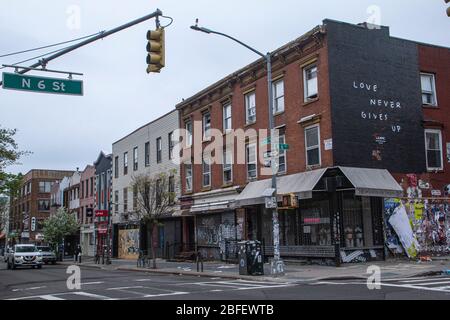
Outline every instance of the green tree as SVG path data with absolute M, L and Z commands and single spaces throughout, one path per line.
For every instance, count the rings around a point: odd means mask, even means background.
M 165 216 L 170 216 L 174 211 L 174 207 L 176 194 L 175 192 L 177 183 L 175 180 L 176 174 L 176 170 L 173 170 L 168 173 L 162 173 L 152 176 L 148 174 L 141 174 L 133 177 L 132 186 L 136 203 L 135 214 L 140 222 L 148 226 L 151 254 L 153 262 L 152 267 L 156 270 L 156 245 L 153 240 L 153 236 L 154 232 L 157 232 L 157 227 L 162 225 L 159 220 Z
M 63 240 L 66 236 L 74 234 L 78 230 L 79 226 L 76 219 L 75 215 L 67 212 L 65 208 L 59 208 L 56 214 L 51 216 L 44 221 L 43 230 L 45 240 L 51 244 L 58 252 L 59 248 L 59 244 L 61 244 Z
M 14 138 L 17 131 L 16 129 L 8 129 L 0 127 L 0 194 L 8 195 L 15 194 L 20 187 L 22 180 L 22 174 L 12 174 L 5 171 L 6 167 L 15 164 L 19 164 L 18 161 L 23 156 L 31 153 L 28 151 L 19 151 L 18 146 Z

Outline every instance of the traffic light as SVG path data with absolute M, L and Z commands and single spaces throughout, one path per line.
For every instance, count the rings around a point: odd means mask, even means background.
M 450 7 L 447 8 L 447 14 L 449 18 L 450 16 Z M 446 4 L 447 2 L 447 5 L 450 1 L 450 0 L 444 0 Z
M 165 37 L 163 28 L 158 28 L 155 30 L 149 30 L 147 33 L 147 39 L 148 41 L 147 46 L 147 50 L 148 54 L 146 60 L 148 65 L 147 69 L 147 73 L 154 72 L 159 73 L 161 69 L 165 66 L 165 48 L 164 37 Z

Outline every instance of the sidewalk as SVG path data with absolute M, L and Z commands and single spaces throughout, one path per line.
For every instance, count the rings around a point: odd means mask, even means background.
M 274 277 L 270 275 L 270 264 L 264 264 L 265 276 L 257 276 L 239 275 L 238 265 L 234 264 L 227 264 L 219 262 L 204 262 L 203 268 L 203 272 L 197 272 L 197 266 L 195 262 L 171 262 L 161 259 L 157 259 L 157 269 L 137 267 L 136 260 L 111 259 L 111 265 L 95 264 L 93 258 L 83 259 L 81 265 L 85 267 L 99 268 L 106 270 L 117 270 L 153 273 L 198 276 L 267 281 L 295 282 L 344 279 L 368 279 L 367 268 L 373 265 L 380 267 L 382 278 L 386 279 L 391 278 L 404 278 L 437 274 L 450 269 L 450 257 L 442 258 L 428 262 L 418 262 L 400 259 L 376 262 L 372 263 L 344 264 L 340 268 L 335 267 L 316 265 L 302 265 L 295 263 L 286 262 L 285 272 L 284 276 Z M 73 260 L 67 260 L 59 263 L 67 265 L 74 264 Z

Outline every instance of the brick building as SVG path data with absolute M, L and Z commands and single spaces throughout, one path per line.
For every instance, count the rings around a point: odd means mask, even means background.
M 18 196 L 10 198 L 10 241 L 13 243 L 42 243 L 43 239 L 42 229 L 44 220 L 50 215 L 50 208 L 51 188 L 54 183 L 59 181 L 68 175 L 72 175 L 73 171 L 47 170 L 32 169 L 25 175 Z
M 81 173 L 80 182 L 80 225 L 80 243 L 83 255 L 88 256 L 95 256 L 95 237 L 94 214 L 95 197 L 94 194 L 95 166 L 91 165 L 87 165 Z
M 450 183 L 448 118 L 450 49 L 391 37 L 389 28 L 365 24 L 355 25 L 325 19 L 323 24 L 273 52 L 274 125 L 279 131 L 279 143 L 289 145 L 289 150 L 278 150 L 278 194 L 295 194 L 299 199 L 299 208 L 279 209 L 281 255 L 287 257 L 330 258 L 346 262 L 353 261 L 349 257 L 358 256 L 362 259 L 383 259 L 385 255 L 383 233 L 383 199 L 404 196 L 403 191 L 420 189 L 421 196 L 444 195 L 446 186 Z M 181 167 L 182 193 L 181 203 L 184 215 L 195 225 L 195 243 L 206 257 L 226 259 L 235 254 L 235 242 L 244 239 L 263 240 L 268 256 L 273 249 L 271 212 L 265 208 L 263 193 L 270 185 L 270 174 L 267 170 L 267 139 L 263 129 L 268 129 L 267 82 L 264 60 L 260 59 L 237 71 L 177 105 L 180 115 L 180 127 L 187 129 L 183 141 L 183 163 Z M 211 141 L 222 141 L 223 146 L 210 153 L 205 151 L 212 145 Z M 247 134 L 236 136 L 232 129 L 248 130 Z M 209 162 L 212 157 L 226 159 L 220 163 Z

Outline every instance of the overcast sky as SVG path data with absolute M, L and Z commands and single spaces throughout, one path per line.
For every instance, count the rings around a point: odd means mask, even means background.
M 94 161 L 101 150 L 111 152 L 112 143 L 140 126 L 173 109 L 177 103 L 258 58 L 253 53 L 224 38 L 192 31 L 188 28 L 199 17 L 200 25 L 233 35 L 263 52 L 271 51 L 303 34 L 322 22 L 325 17 L 357 24 L 377 15 L 367 13 L 373 4 L 379 7 L 381 24 L 389 26 L 393 36 L 450 47 L 450 19 L 445 14 L 446 5 L 443 0 L 346 0 L 342 1 L 328 0 L 222 0 L 162 0 L 158 1 L 144 0 L 121 1 L 115 0 L 52 0 L 0 0 L 0 54 L 46 45 L 87 35 L 112 28 L 152 12 L 158 7 L 165 15 L 173 17 L 174 23 L 166 29 L 166 66 L 160 74 L 146 74 L 146 30 L 155 28 L 154 20 L 150 20 L 77 50 L 50 63 L 47 68 L 83 72 L 84 96 L 80 97 L 23 92 L 0 89 L 0 126 L 19 129 L 16 139 L 22 150 L 31 150 L 33 154 L 22 159 L 22 165 L 10 167 L 10 171 L 24 173 L 33 168 L 68 169 L 83 168 Z M 0 58 L 0 63 L 14 63 L 47 51 L 40 51 L 19 56 Z

